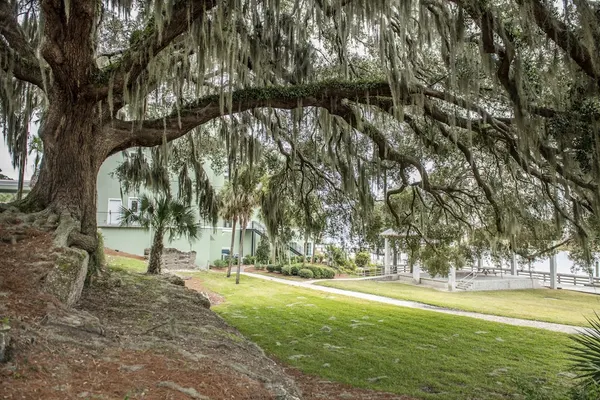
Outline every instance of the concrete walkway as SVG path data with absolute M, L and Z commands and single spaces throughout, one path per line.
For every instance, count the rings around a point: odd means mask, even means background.
M 411 301 L 394 299 L 382 296 L 328 287 L 314 285 L 315 281 L 297 281 L 271 277 L 260 274 L 242 272 L 243 275 L 293 286 L 334 294 L 382 303 L 402 307 L 426 310 L 440 313 L 467 317 L 517 326 L 529 327 L 570 334 L 579 333 L 582 328 L 574 326 L 514 318 L 490 315 L 444 308 Z

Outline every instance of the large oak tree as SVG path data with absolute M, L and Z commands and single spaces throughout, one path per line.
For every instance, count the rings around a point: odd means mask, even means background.
M 510 236 L 515 220 L 508 191 L 526 187 L 582 236 L 589 236 L 589 220 L 598 215 L 600 164 L 598 160 L 598 91 L 600 87 L 600 24 L 597 3 L 587 0 L 566 1 L 562 10 L 543 0 L 506 0 L 496 3 L 471 0 L 103 0 L 0 0 L 0 97 L 6 135 L 15 134 L 20 114 L 30 112 L 32 104 L 42 104 L 39 134 L 45 149 L 38 181 L 26 199 L 16 205 L 24 211 L 47 210 L 76 218 L 82 226 L 72 233 L 71 243 L 93 252 L 96 227 L 96 176 L 105 158 L 129 148 L 161 146 L 225 115 L 245 113 L 260 123 L 290 162 L 335 185 L 318 165 L 325 162 L 339 179 L 338 190 L 363 192 L 370 190 L 364 171 L 386 175 L 385 196 L 392 207 L 392 197 L 410 190 L 417 199 L 427 195 L 443 212 L 465 224 L 489 224 L 492 233 Z M 321 133 L 312 136 L 309 154 L 296 144 L 302 123 Z M 281 131 L 281 110 L 314 109 L 309 121 L 304 112 L 288 112 L 292 129 Z M 490 209 L 491 220 L 483 217 L 475 221 L 464 216 L 480 207 Z M 430 176 L 431 166 L 445 169 L 444 160 L 453 160 L 453 173 Z

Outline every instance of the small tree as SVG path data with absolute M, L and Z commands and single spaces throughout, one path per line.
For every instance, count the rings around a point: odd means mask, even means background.
M 367 252 L 359 252 L 355 257 L 355 262 L 357 266 L 363 268 L 365 267 L 369 264 L 370 260 L 370 254 Z
M 193 208 L 179 199 L 175 200 L 166 195 L 162 195 L 156 198 L 151 198 L 146 195 L 142 195 L 139 204 L 139 209 L 134 209 L 122 208 L 123 216 L 121 224 L 125 226 L 138 225 L 147 230 L 154 229 L 154 235 L 147 272 L 149 274 L 159 274 L 161 270 L 162 255 L 164 248 L 164 235 L 169 234 L 169 242 L 180 236 L 185 236 L 191 241 L 198 238 L 198 227 L 196 217 Z
M 233 186 L 230 182 L 227 182 L 221 193 L 221 201 L 220 210 L 222 218 L 229 221 L 232 221 L 232 231 L 231 236 L 229 257 L 227 259 L 228 264 L 227 273 L 227 277 L 230 277 L 232 267 L 235 236 L 236 228 L 239 215 L 239 201 Z
M 256 259 L 257 263 L 265 263 L 265 264 L 269 262 L 270 252 L 270 246 L 268 238 L 264 237 L 260 240 L 260 241 L 258 246 L 256 250 Z

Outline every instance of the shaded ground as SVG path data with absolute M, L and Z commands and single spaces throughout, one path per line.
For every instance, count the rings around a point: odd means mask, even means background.
M 86 290 L 76 309 L 66 309 L 56 299 L 38 290 L 50 266 L 44 257 L 44 251 L 50 250 L 52 241 L 49 234 L 36 231 L 27 232 L 27 236 L 13 245 L 4 227 L 0 227 L 0 320 L 10 325 L 11 348 L 9 362 L 0 365 L 0 394 L 3 399 L 206 399 L 305 399 L 344 398 L 362 400 L 392 399 L 409 399 L 331 383 L 284 368 L 264 355 L 263 351 L 207 308 L 209 304 L 203 293 L 214 303 L 224 301 L 223 297 L 208 290 L 197 281 L 189 280 L 185 283 L 193 290 L 182 288 L 183 280 L 166 277 L 158 278 L 119 270 L 101 276 L 92 288 Z
M 105 248 L 105 255 L 112 256 L 116 256 L 125 257 L 138 260 L 145 261 L 146 259 L 142 256 L 124 252 L 107 248 Z

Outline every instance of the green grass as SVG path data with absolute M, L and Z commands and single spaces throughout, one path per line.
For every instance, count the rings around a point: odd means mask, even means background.
M 420 399 L 451 400 L 541 399 L 550 400 L 565 399 L 565 392 L 572 381 L 560 374 L 571 370 L 565 354 L 571 341 L 567 335 L 541 330 L 512 326 L 473 319 L 387 305 L 327 294 L 243 276 L 240 285 L 235 285 L 233 278 L 227 279 L 222 272 L 190 274 L 203 280 L 206 287 L 225 296 L 225 302 L 212 309 L 271 355 L 309 374 L 355 386 L 413 396 Z M 140 270 L 142 261 L 119 262 L 119 267 Z M 522 394 L 529 390 L 535 390 L 539 397 L 529 397 Z
M 596 295 L 564 290 L 539 289 L 527 290 L 468 292 L 446 292 L 401 282 L 365 281 L 330 281 L 317 283 L 320 285 L 379 295 L 397 299 L 416 301 L 432 305 L 496 315 L 580 326 L 587 326 L 586 317 L 594 317 L 594 310 L 600 310 L 600 296 Z
M 106 255 L 106 259 L 107 263 L 111 268 L 116 269 L 126 270 L 131 272 L 135 272 L 144 273 L 147 271 L 147 263 L 143 261 L 125 257 L 117 256 Z
M 542 399 L 560 399 L 569 381 L 558 374 L 570 370 L 564 354 L 570 341 L 567 335 L 418 310 L 402 308 L 325 294 L 243 276 L 240 286 L 218 273 L 196 273 L 206 287 L 225 296 L 226 302 L 214 308 L 224 319 L 277 358 L 310 374 L 360 387 L 386 391 L 428 399 L 517 399 L 523 385 L 547 392 Z

